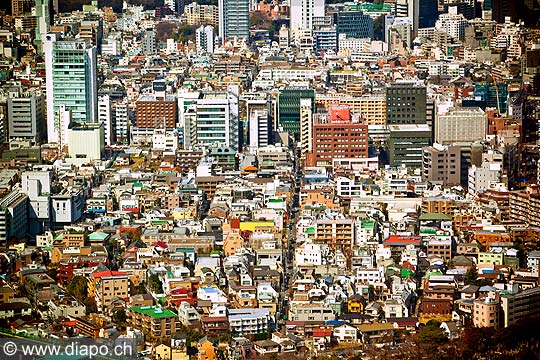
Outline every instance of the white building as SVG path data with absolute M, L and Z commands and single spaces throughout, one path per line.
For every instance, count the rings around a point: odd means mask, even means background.
M 480 167 L 473 165 L 469 168 L 468 175 L 468 193 L 474 196 L 474 195 L 483 190 L 490 189 L 492 185 L 501 182 L 502 170 L 500 163 L 496 163 L 484 161 Z
M 178 133 L 176 130 L 168 131 L 164 129 L 154 129 L 152 137 L 152 149 L 155 150 L 160 151 L 175 152 L 178 148 L 179 142 Z
M 214 52 L 214 48 L 215 34 L 214 27 L 210 25 L 205 26 L 201 25 L 196 31 L 196 45 L 197 53 L 207 53 L 211 54 Z
M 299 30 L 313 30 L 313 21 L 315 17 L 325 17 L 325 0 L 290 0 L 290 28 L 293 33 Z
M 199 98 L 195 100 L 184 113 L 184 145 L 186 149 L 193 147 L 198 145 L 208 147 L 219 145 L 236 149 L 239 147 L 239 117 L 238 96 L 234 93 L 230 91 L 210 91 L 201 93 Z
M 231 333 L 241 335 L 262 333 L 268 331 L 270 325 L 273 320 L 269 313 L 269 309 L 251 308 L 253 309 L 228 309 L 228 316 Z
M 22 175 L 21 187 L 23 192 L 27 194 L 29 198 L 29 210 L 28 214 L 29 222 L 29 229 L 31 233 L 40 233 L 44 225 L 47 225 L 50 220 L 50 198 L 52 179 L 52 173 L 49 171 L 25 171 Z
M 104 149 L 104 128 L 102 124 L 97 126 L 81 126 L 72 128 L 68 130 L 68 152 L 69 156 L 66 160 L 71 163 L 78 165 L 87 164 L 94 160 L 100 160 Z
M 103 124 L 104 130 L 104 141 L 106 146 L 110 146 L 112 143 L 113 130 L 112 111 L 112 106 L 110 96 L 105 94 L 98 97 L 98 123 Z
M 465 28 L 467 27 L 468 23 L 467 19 L 461 14 L 441 14 L 435 24 L 435 28 L 448 34 L 457 40 L 463 40 L 465 33 Z

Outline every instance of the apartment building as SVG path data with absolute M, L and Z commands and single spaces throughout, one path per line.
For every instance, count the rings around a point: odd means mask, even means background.
M 540 315 L 540 287 L 523 290 L 522 292 L 513 294 L 511 293 L 505 293 L 501 294 L 502 322 L 502 326 L 507 327 L 514 324 L 524 318 L 538 316 Z
M 144 333 L 148 334 L 151 339 L 161 339 L 166 340 L 170 339 L 173 334 L 180 330 L 181 324 L 175 312 L 171 310 L 163 308 L 159 306 L 144 306 L 140 307 L 133 307 L 129 309 L 128 314 L 129 323 L 136 329 L 141 329 Z
M 108 308 L 112 304 L 115 299 L 122 299 L 126 300 L 130 297 L 128 274 L 120 271 L 109 271 L 94 272 L 92 275 L 89 282 L 88 287 L 89 296 L 95 297 L 98 309 L 102 311 Z

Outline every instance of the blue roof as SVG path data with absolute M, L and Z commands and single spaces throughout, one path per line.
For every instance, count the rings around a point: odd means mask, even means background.
M 328 320 L 330 321 L 326 321 L 325 324 L 331 326 L 338 326 L 344 324 L 342 323 L 346 323 L 342 320 Z

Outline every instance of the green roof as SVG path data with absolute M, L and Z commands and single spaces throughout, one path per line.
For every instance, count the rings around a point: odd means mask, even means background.
M 137 182 L 139 181 L 133 183 L 133 187 L 141 187 L 143 186 L 142 182 Z
M 419 232 L 422 234 L 436 234 L 437 230 L 436 229 L 426 228 L 427 229 L 423 229 Z
M 283 202 L 283 199 L 275 198 L 271 199 L 269 199 L 269 202 L 274 203 L 279 203 Z
M 176 313 L 172 311 L 167 309 L 163 309 L 162 307 L 158 306 L 144 306 L 142 307 L 136 307 L 130 308 L 131 311 L 143 314 L 151 317 L 156 319 L 163 318 L 172 317 L 176 317 L 177 315 Z
M 373 229 L 375 226 L 375 222 L 371 221 L 363 221 L 361 225 L 362 228 L 369 229 Z
M 177 247 L 176 252 L 190 253 L 194 253 L 195 251 L 195 249 L 193 248 L 178 248 Z
M 165 224 L 169 222 L 166 220 L 152 220 L 151 223 L 154 224 Z
M 102 232 L 94 232 L 88 235 L 88 239 L 91 241 L 93 240 L 102 241 L 108 238 L 110 235 L 106 233 Z
M 305 229 L 305 233 L 312 234 L 314 234 L 315 230 L 313 227 L 310 227 Z
M 420 221 L 432 221 L 436 220 L 441 221 L 451 221 L 452 219 L 452 217 L 448 215 L 440 213 L 425 213 L 427 214 L 422 214 L 419 218 Z

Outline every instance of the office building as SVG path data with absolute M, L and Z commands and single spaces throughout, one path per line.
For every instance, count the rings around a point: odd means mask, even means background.
M 476 83 L 474 86 L 474 95 L 480 97 L 487 107 L 498 109 L 500 114 L 505 114 L 508 109 L 508 85 L 505 83 L 499 83 L 495 84 L 491 83 Z
M 37 25 L 35 31 L 35 35 L 34 44 L 36 47 L 38 53 L 41 53 L 44 48 L 43 40 L 45 42 L 45 38 L 54 17 L 53 8 L 50 6 L 52 1 L 48 0 L 35 0 L 35 15 L 37 19 Z
M 78 165 L 87 164 L 94 160 L 100 160 L 102 156 L 104 148 L 104 124 L 93 124 L 91 125 L 75 126 L 69 129 L 68 142 L 68 150 L 69 158 L 65 160 Z
M 238 98 L 236 94 L 230 91 L 207 91 L 199 93 L 195 99 L 190 99 L 188 95 L 183 101 L 189 103 L 184 111 L 184 149 L 190 149 L 199 146 L 211 147 L 216 146 L 231 148 L 237 151 L 241 145 L 240 142 L 240 135 L 241 131 L 239 119 L 239 115 Z
M 154 93 L 155 94 L 142 94 L 138 99 L 136 103 L 136 119 L 135 123 L 137 128 L 144 128 L 148 129 L 161 128 L 171 129 L 176 128 L 178 116 L 178 105 L 177 100 L 174 96 Z
M 222 43 L 226 41 L 233 41 L 235 38 L 240 39 L 249 40 L 249 31 L 250 27 L 249 20 L 249 0 L 218 0 L 219 14 L 219 33 Z
M 214 51 L 214 42 L 215 38 L 214 27 L 210 25 L 204 26 L 201 25 L 196 31 L 196 48 L 198 53 L 207 53 L 212 54 Z
M 405 166 L 409 169 L 417 168 L 422 169 L 423 153 L 423 148 L 430 145 L 432 135 L 431 130 L 427 124 L 407 124 L 405 125 L 389 125 L 390 135 L 388 143 L 389 157 L 390 166 L 395 167 Z
M 46 137 L 45 101 L 44 96 L 40 93 L 26 93 L 21 96 L 8 98 L 7 108 L 8 112 L 8 118 L 9 140 L 21 139 L 29 141 L 35 144 L 40 144 Z
M 39 234 L 46 228 L 47 228 L 50 222 L 50 197 L 52 181 L 52 172 L 48 171 L 24 171 L 22 175 L 21 187 L 22 191 L 28 195 L 29 202 L 28 213 L 28 223 L 29 233 L 34 234 Z
M 295 35 L 300 30 L 313 30 L 314 17 L 325 17 L 325 0 L 291 0 L 290 5 L 290 29 Z
M 49 143 L 61 142 L 60 134 L 67 126 L 65 122 L 76 124 L 89 124 L 97 122 L 97 81 L 96 48 L 90 46 L 87 42 L 78 40 L 59 40 L 55 34 L 47 34 L 44 42 L 46 73 L 47 119 L 47 133 Z M 69 116 L 65 117 L 65 112 L 69 112 Z
M 128 110 L 127 99 L 122 99 L 114 102 L 112 106 L 113 116 L 113 120 L 114 138 L 116 143 L 124 144 L 129 141 L 129 134 L 130 124 Z
M 250 149 L 255 150 L 259 147 L 267 146 L 273 142 L 273 125 L 270 106 L 270 102 L 265 99 L 247 100 L 248 128 L 249 129 L 248 136 L 248 140 Z
M 155 37 L 155 33 L 153 29 L 147 29 L 144 33 L 141 43 L 141 47 L 143 55 L 150 55 L 154 54 L 158 52 L 158 47 L 159 45 L 157 40 Z
M 278 98 L 278 127 L 293 136 L 298 140 L 300 137 L 300 121 L 301 99 L 310 99 L 312 111 L 313 112 L 315 108 L 315 93 L 313 89 L 298 87 L 289 87 L 280 91 Z
M 13 239 L 19 240 L 24 238 L 27 232 L 28 216 L 27 203 L 28 205 L 28 195 L 19 190 L 14 190 L 3 197 L 0 201 L 0 242 L 6 242 Z
M 413 124 L 426 124 L 426 87 L 420 83 L 403 81 L 389 84 L 386 89 L 386 116 L 388 125 Z
M 407 17 L 411 19 L 413 36 L 416 37 L 418 33 L 418 29 L 423 28 L 433 27 L 438 16 L 438 0 L 396 0 L 394 15 L 397 17 Z
M 457 185 L 461 184 L 461 150 L 460 146 L 443 146 L 434 142 L 433 146 L 423 147 L 422 175 L 422 180 L 445 185 Z
M 301 155 L 304 156 L 313 152 L 313 109 L 311 99 L 307 98 L 300 99 L 300 139 Z
M 435 27 L 437 30 L 442 31 L 448 34 L 455 40 L 463 40 L 465 33 L 465 29 L 468 23 L 467 19 L 461 14 L 441 14 L 436 22 Z
M 487 135 L 488 125 L 488 117 L 482 109 L 477 107 L 472 107 L 468 108 L 450 108 L 446 111 L 436 115 L 434 130 L 434 138 L 435 142 L 445 145 L 457 142 L 468 142 L 483 141 Z
M 373 38 L 374 30 L 373 19 L 368 15 L 360 11 L 340 11 L 335 14 L 335 20 L 336 30 L 338 34 L 346 34 L 347 37 L 356 38 Z
M 334 105 L 329 108 L 330 115 L 327 123 L 313 123 L 312 153 L 309 163 L 315 166 L 324 166 L 328 167 L 332 166 L 334 159 L 347 158 L 355 158 L 359 159 L 368 157 L 368 126 L 362 122 L 360 118 L 351 119 L 350 110 L 347 106 Z
M 12 10 L 11 15 L 14 17 L 23 15 L 23 14 L 31 12 L 32 6 L 34 5 L 34 1 L 32 0 L 12 0 L 11 2 Z
M 336 52 L 338 49 L 338 42 L 337 35 L 335 27 L 327 27 L 329 28 L 318 29 L 313 31 L 313 41 L 315 52 L 319 53 L 331 50 Z

